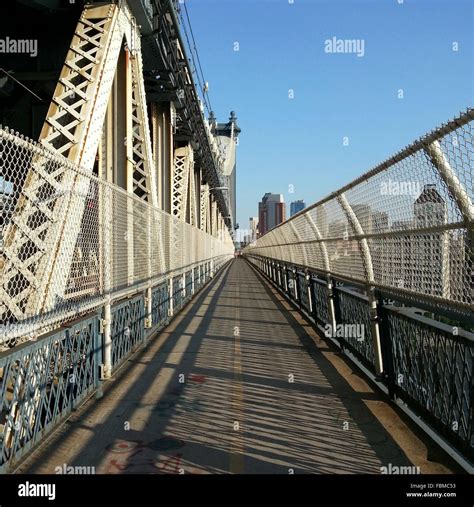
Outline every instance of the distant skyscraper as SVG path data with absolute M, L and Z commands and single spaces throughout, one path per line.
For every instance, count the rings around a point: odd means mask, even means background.
M 458 286 L 462 285 L 455 267 L 451 266 L 450 257 L 453 251 L 454 242 L 450 247 L 450 234 L 446 231 L 421 232 L 416 234 L 405 234 L 405 230 L 444 226 L 447 222 L 447 207 L 446 203 L 437 190 L 435 184 L 426 184 L 413 205 L 413 219 L 405 220 L 397 220 L 392 223 L 391 230 L 399 232 L 384 241 L 379 251 L 373 251 L 374 270 L 381 273 L 382 282 L 386 284 L 392 284 L 405 289 L 409 289 L 436 296 L 449 297 L 450 291 L 450 276 L 455 280 L 454 285 Z M 463 257 L 462 242 L 458 239 L 457 245 L 461 251 L 460 256 Z M 465 289 L 461 286 L 461 292 Z
M 250 237 L 251 237 L 250 241 L 252 242 L 256 240 L 258 236 L 258 217 L 250 217 L 249 221 L 250 229 Z
M 292 202 L 291 201 L 290 210 L 290 217 L 294 215 L 305 208 L 306 206 L 305 202 L 302 200 L 297 200 Z
M 449 297 L 449 236 L 447 231 L 418 234 L 413 238 L 414 279 L 417 289 L 428 294 L 444 297 Z M 447 204 L 438 192 L 435 184 L 426 184 L 420 196 L 415 200 L 414 207 L 415 226 L 419 228 L 441 226 L 447 224 Z
M 263 235 L 267 232 L 286 220 L 286 209 L 282 194 L 278 194 L 266 193 L 259 204 L 259 237 Z

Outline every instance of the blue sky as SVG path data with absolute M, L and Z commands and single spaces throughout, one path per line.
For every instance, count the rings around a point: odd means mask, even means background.
M 289 215 L 289 201 L 303 199 L 309 204 L 323 197 L 387 158 L 413 140 L 473 104 L 474 87 L 473 72 L 473 0 L 402 0 L 339 0 L 273 0 L 186 0 L 213 108 L 219 121 L 227 121 L 231 109 L 236 111 L 242 132 L 238 149 L 237 180 L 237 217 L 241 228 L 248 229 L 248 217 L 257 215 L 258 202 L 265 192 L 283 193 Z M 364 40 L 364 56 L 325 53 L 325 40 L 334 38 Z M 349 145 L 344 147 L 344 137 L 348 137 Z M 457 51 L 453 51 L 453 42 L 458 44 Z M 399 90 L 403 90 L 403 98 L 398 98 Z M 293 90 L 294 98 L 290 98 L 289 90 Z M 239 51 L 234 50 L 238 41 Z

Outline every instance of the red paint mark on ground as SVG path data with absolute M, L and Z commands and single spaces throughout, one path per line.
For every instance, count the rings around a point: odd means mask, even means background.
M 206 378 L 204 375 L 189 374 L 188 379 L 189 380 L 192 382 L 202 383 L 205 382 Z
M 170 471 L 169 473 L 179 474 L 180 470 L 180 466 L 182 454 L 179 454 L 179 453 L 174 456 L 169 457 L 163 464 L 158 467 L 161 472 L 166 473 L 165 470 L 169 469 Z M 172 466 L 173 462 L 175 463 L 174 467 Z
M 115 442 L 106 447 L 106 450 L 115 453 L 124 453 L 133 451 L 143 447 L 144 443 L 141 441 L 118 441 L 120 442 Z

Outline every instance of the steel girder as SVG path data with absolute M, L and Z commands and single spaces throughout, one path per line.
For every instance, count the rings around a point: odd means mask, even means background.
M 193 151 L 189 144 L 188 146 L 176 149 L 174 156 L 173 181 L 172 188 L 172 214 L 182 220 L 186 222 L 186 215 L 189 183 L 194 169 Z
M 209 196 L 210 192 L 208 183 L 201 186 L 200 201 L 200 229 L 205 231 L 209 231 L 209 225 L 208 227 L 209 217 Z
M 128 190 L 155 206 L 157 200 L 145 98 L 140 50 L 140 33 L 125 2 L 121 6 L 112 3 L 103 5 L 85 7 L 76 28 L 40 137 L 41 144 L 56 151 L 84 172 L 84 176 L 70 169 L 67 164 L 58 167 L 50 163 L 46 154 L 39 153 L 34 156 L 6 236 L 0 293 L 3 303 L 0 316 L 10 315 L 17 320 L 46 311 L 63 299 L 71 266 L 76 251 L 76 242 L 89 190 L 88 174 L 93 170 L 119 54 L 125 39 L 129 50 L 130 78 L 130 128 L 128 132 L 129 178 Z
M 129 6 L 140 21 L 143 38 L 145 69 L 145 74 L 151 77 L 146 83 L 149 98 L 153 101 L 172 101 L 175 105 L 180 117 L 178 128 L 181 136 L 181 141 L 191 142 L 195 151 L 194 158 L 202 169 L 203 180 L 213 188 L 223 186 L 222 179 L 222 172 L 219 166 L 219 162 L 211 147 L 210 139 L 199 104 L 199 100 L 185 48 L 184 42 L 180 34 L 180 27 L 172 1 L 168 0 L 153 0 L 154 10 L 153 18 L 142 2 L 134 2 Z M 222 217 L 231 217 L 226 197 L 222 191 L 216 191 L 215 196 Z M 227 226 L 232 228 L 232 218 L 224 218 Z

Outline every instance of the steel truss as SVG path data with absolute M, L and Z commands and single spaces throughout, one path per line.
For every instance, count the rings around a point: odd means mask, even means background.
M 149 130 L 140 42 L 140 30 L 126 3 L 86 5 L 79 20 L 40 135 L 41 147 L 20 139 L 6 130 L 0 139 L 10 151 L 13 177 L 15 208 L 2 234 L 3 241 L 0 259 L 0 323 L 10 326 L 43 315 L 52 315 L 61 307 L 67 307 L 79 299 L 94 298 L 117 287 L 132 286 L 139 281 L 153 278 L 170 269 L 179 269 L 186 258 L 191 264 L 196 255 L 183 252 L 183 248 L 198 248 L 194 233 L 186 238 L 184 229 L 176 220 L 200 227 L 199 208 L 193 160 L 193 149 L 188 145 L 175 151 L 171 193 L 172 219 L 159 212 L 156 168 Z M 98 145 L 104 138 L 104 125 L 114 80 L 123 79 L 126 99 L 125 114 L 126 129 L 125 148 L 125 190 L 139 200 L 143 205 L 122 195 L 92 176 L 97 170 Z M 125 71 L 118 71 L 119 56 L 125 52 Z M 230 248 L 231 240 L 228 234 L 225 248 Z M 116 222 L 109 223 L 112 216 Z

